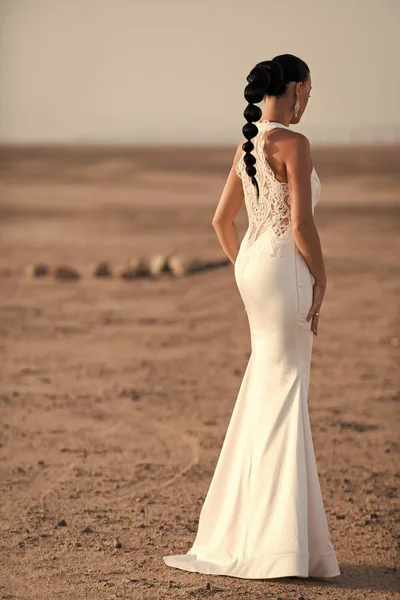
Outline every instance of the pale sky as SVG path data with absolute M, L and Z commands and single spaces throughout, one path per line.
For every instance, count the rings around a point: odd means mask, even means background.
M 247 104 L 243 95 L 247 75 L 256 63 L 282 53 L 292 53 L 303 59 L 310 67 L 313 87 L 308 105 L 301 122 L 293 128 L 303 132 L 315 143 L 400 140 L 399 79 L 398 63 L 400 56 L 400 0 L 250 0 L 146 0 L 0 0 L 0 142 L 78 143 L 82 142 L 156 144 L 236 144 L 242 139 L 243 111 Z

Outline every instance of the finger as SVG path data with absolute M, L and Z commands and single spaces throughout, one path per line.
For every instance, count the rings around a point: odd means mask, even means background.
M 321 307 L 321 303 L 319 301 L 315 300 L 312 305 L 309 311 L 307 318 L 307 320 L 311 319 L 315 313 L 319 313 L 320 307 Z
M 314 314 L 313 316 L 312 325 L 312 329 L 314 334 L 317 335 L 318 325 L 318 319 L 319 315 Z
M 312 317 L 315 312 L 318 311 L 317 305 L 314 303 L 313 303 L 307 315 L 307 319 L 305 320 L 309 321 Z

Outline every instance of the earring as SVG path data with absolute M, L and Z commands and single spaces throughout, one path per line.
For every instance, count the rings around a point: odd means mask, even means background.
M 300 106 L 299 98 L 297 97 L 294 110 L 294 115 L 297 119 L 298 113 Z

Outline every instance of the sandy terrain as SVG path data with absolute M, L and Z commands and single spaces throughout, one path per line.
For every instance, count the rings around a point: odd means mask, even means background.
M 303 579 L 249 580 L 190 573 L 166 567 L 162 555 L 187 552 L 195 535 L 199 512 L 210 482 L 249 355 L 250 343 L 246 315 L 235 284 L 232 265 L 181 279 L 95 280 L 91 275 L 92 264 L 105 259 L 118 266 L 138 254 L 184 251 L 210 258 L 224 256 L 210 222 L 233 156 L 232 149 L 171 150 L 2 150 L 0 154 L 1 196 L 0 314 L 1 342 L 0 439 L 0 598 L 24 600 L 64 600 L 217 598 L 234 600 L 395 598 L 399 585 L 399 408 L 400 393 L 399 360 L 400 340 L 398 302 L 400 295 L 399 148 L 387 147 L 371 151 L 352 148 L 316 149 L 313 160 L 322 182 L 322 195 L 315 214 L 325 256 L 328 286 L 314 343 L 309 404 L 315 451 L 329 526 L 342 574 L 330 582 Z M 83 279 L 73 282 L 29 278 L 23 271 L 31 262 L 68 263 L 80 270 Z M 246 220 L 244 207 L 237 222 L 243 236 Z

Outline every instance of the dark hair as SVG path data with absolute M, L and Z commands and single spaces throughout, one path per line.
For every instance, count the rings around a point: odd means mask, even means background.
M 266 95 L 273 96 L 281 96 L 286 92 L 288 81 L 305 82 L 308 77 L 310 71 L 308 65 L 301 59 L 291 54 L 283 54 L 275 57 L 271 60 L 259 62 L 250 72 L 246 79 L 248 83 L 245 88 L 244 93 L 244 97 L 249 102 L 243 113 L 247 122 L 242 129 L 243 134 L 247 141 L 243 143 L 242 148 L 245 152 L 243 159 L 246 166 L 245 169 L 257 191 L 257 197 L 259 197 L 259 188 L 258 183 L 255 177 L 256 171 L 255 165 L 256 161 L 255 156 L 250 152 L 254 149 L 254 145 L 250 140 L 257 135 L 258 129 L 254 122 L 259 120 L 262 115 L 262 109 L 254 104 L 261 102 Z

